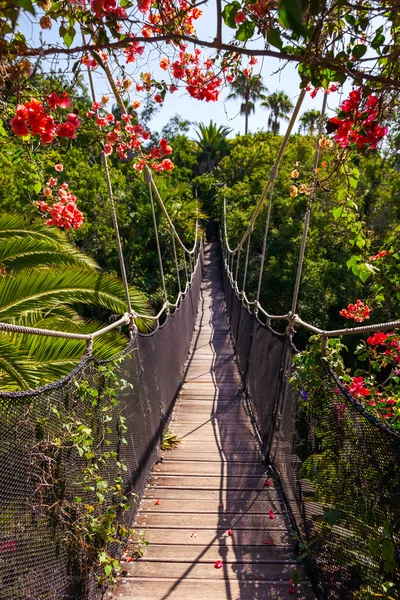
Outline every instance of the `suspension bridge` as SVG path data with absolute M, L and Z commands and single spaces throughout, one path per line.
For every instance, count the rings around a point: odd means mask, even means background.
M 310 195 L 305 220 L 292 308 L 286 315 L 271 315 L 259 304 L 274 180 L 298 110 L 297 106 L 262 197 L 237 248 L 230 248 L 225 218 L 221 240 L 204 245 L 198 230 L 193 248 L 186 248 L 174 226 L 149 171 L 147 175 L 164 301 L 150 334 L 139 333 L 134 323 L 142 316 L 131 311 L 127 284 L 127 315 L 95 334 L 74 334 L 1 324 L 1 330 L 87 340 L 87 350 L 79 366 L 65 378 L 33 391 L 0 392 L 0 600 L 67 600 L 111 598 L 166 600 L 193 599 L 279 599 L 288 597 L 351 600 L 363 583 L 381 586 L 386 580 L 378 555 L 386 550 L 385 539 L 390 539 L 399 551 L 398 510 L 400 503 L 400 436 L 372 416 L 345 389 L 330 366 L 321 358 L 319 387 L 310 391 L 317 399 L 307 413 L 299 411 L 298 394 L 290 383 L 295 326 L 302 326 L 321 337 L 321 356 L 328 337 L 394 328 L 399 321 L 339 331 L 323 331 L 303 321 L 296 313 L 312 200 Z M 120 472 L 104 466 L 103 479 L 117 481 L 129 500 L 127 508 L 113 514 L 125 529 L 129 551 L 129 527 L 149 544 L 138 561 L 109 543 L 108 551 L 122 561 L 110 567 L 120 574 L 115 589 L 99 584 L 95 564 L 82 571 L 83 544 L 72 557 L 65 541 L 71 525 L 83 522 L 92 544 L 100 532 L 91 530 L 86 513 L 98 519 L 115 503 L 115 495 L 86 486 L 83 498 L 77 498 L 84 463 L 91 457 L 57 441 L 61 430 L 89 430 L 93 448 L 109 450 L 128 468 Z M 130 326 L 130 341 L 120 358 L 119 376 L 126 384 L 118 390 L 113 426 L 102 426 L 100 401 L 109 393 L 101 368 L 106 364 L 92 356 L 93 338 L 123 325 Z M 269 198 L 257 297 L 249 301 L 245 292 L 252 229 L 269 191 Z M 153 195 L 170 227 L 180 292 L 175 303 L 168 302 Z M 167 425 L 177 434 L 180 442 L 172 451 L 160 450 Z M 182 286 L 178 257 L 183 252 L 186 284 Z M 271 325 L 279 320 L 288 323 L 285 333 L 276 332 Z M 239 266 L 244 254 L 243 280 L 238 282 Z M 371 541 L 378 544 L 375 555 L 370 551 Z M 398 553 L 390 557 L 398 570 Z

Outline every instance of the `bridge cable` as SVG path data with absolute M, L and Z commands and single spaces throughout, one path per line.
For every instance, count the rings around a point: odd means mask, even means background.
M 148 184 L 150 201 L 151 205 L 153 223 L 158 257 L 162 286 L 164 297 L 165 302 L 168 307 L 168 301 L 164 274 L 162 258 L 159 240 L 158 230 L 156 217 L 152 191 L 151 182 L 148 177 L 149 169 L 145 173 L 145 177 Z
M 253 229 L 256 220 L 264 203 L 267 194 L 276 178 L 280 163 L 289 141 L 292 130 L 295 124 L 306 93 L 305 89 L 302 89 L 300 93 L 285 134 L 280 146 L 273 166 L 271 169 L 269 177 L 254 211 L 247 229 L 239 243 L 233 250 L 229 249 L 229 253 L 236 253 L 242 248 L 244 243 Z
M 110 202 L 113 225 L 115 233 L 117 249 L 119 260 L 121 275 L 125 292 L 128 311 L 132 316 L 132 309 L 129 291 L 129 286 L 127 278 L 123 254 L 120 236 L 117 216 L 115 206 L 111 181 L 108 165 L 108 160 L 106 155 L 102 152 L 102 160 L 107 187 L 109 202 Z M 93 102 L 96 102 L 96 95 L 92 73 L 89 67 L 87 71 L 91 92 Z M 86 40 L 82 29 L 82 34 L 83 44 L 86 45 Z
M 296 314 L 297 305 L 303 267 L 305 255 L 306 244 L 310 220 L 312 203 L 315 195 L 315 183 L 309 197 L 304 222 L 302 238 L 300 249 L 296 278 L 293 296 L 291 312 L 293 316 Z M 323 101 L 320 115 L 319 134 L 321 135 L 323 131 L 323 118 L 326 112 L 327 98 L 327 93 L 324 93 Z M 318 167 L 321 149 L 321 147 L 317 139 L 314 157 L 313 171 L 314 175 Z
M 177 276 L 177 280 L 179 292 L 179 296 L 180 295 L 182 294 L 180 278 L 179 266 L 178 261 L 176 248 L 175 239 L 172 229 L 171 232 L 172 241 L 174 258 L 175 262 Z

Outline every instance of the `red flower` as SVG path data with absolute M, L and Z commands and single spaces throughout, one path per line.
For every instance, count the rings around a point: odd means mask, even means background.
M 164 159 L 161 163 L 162 168 L 166 170 L 167 171 L 173 170 L 175 166 L 174 164 L 171 160 L 167 159 Z
M 54 166 L 56 167 L 54 167 L 57 172 L 62 172 L 63 170 L 63 165 L 59 163 Z
M 385 250 L 381 250 L 383 251 L 378 252 L 378 254 L 369 257 L 369 260 L 374 261 L 384 257 L 388 255 L 389 253 L 389 251 Z
M 228 535 L 231 536 L 233 535 L 233 532 L 230 528 L 227 532 Z
M 376 346 L 383 345 L 386 340 L 391 334 L 389 334 L 382 332 L 378 332 L 374 334 L 374 335 L 367 338 L 367 343 L 372 346 Z
M 173 152 L 172 148 L 169 144 L 168 141 L 164 138 L 163 137 L 160 141 L 160 147 L 164 155 L 165 154 L 170 154 Z
M 264 485 L 268 487 L 269 485 L 270 487 L 272 483 L 271 482 L 268 478 L 267 480 L 266 480 Z
M 57 133 L 59 137 L 63 137 L 67 138 L 72 139 L 76 138 L 76 128 L 71 122 L 67 121 L 65 123 L 61 123 L 57 125 Z
M 223 566 L 223 561 L 221 560 L 217 560 L 214 565 L 215 568 L 218 569 L 222 568 Z
M 364 378 L 361 376 L 357 377 L 352 377 L 352 382 L 349 387 L 349 392 L 353 395 L 357 397 L 358 396 L 363 396 L 361 397 L 369 396 L 371 392 L 368 388 L 364 387 Z
M 154 101 L 158 103 L 162 103 L 163 101 L 163 99 L 161 95 L 160 94 L 156 94 L 154 97 Z
M 238 10 L 235 16 L 235 20 L 234 18 L 236 24 L 241 24 L 245 19 L 245 14 L 243 10 Z
M 268 511 L 268 514 L 270 519 L 274 519 L 275 518 L 275 514 L 273 510 L 271 509 L 272 510 Z
M 25 118 L 14 116 L 10 121 L 10 125 L 14 133 L 19 136 L 28 136 L 30 132 L 29 131 Z
M 357 300 L 355 304 L 349 304 L 347 308 L 340 310 L 339 314 L 347 319 L 352 319 L 358 322 L 362 322 L 365 320 L 370 318 L 370 314 L 372 311 L 363 301 Z

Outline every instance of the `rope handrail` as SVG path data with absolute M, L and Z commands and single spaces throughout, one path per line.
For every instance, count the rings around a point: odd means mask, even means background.
M 294 314 L 290 311 L 284 315 L 272 315 L 265 310 L 257 300 L 249 301 L 244 290 L 238 293 L 244 303 L 245 302 L 249 306 L 254 304 L 255 312 L 259 311 L 269 319 L 278 320 L 285 320 L 294 325 L 302 326 L 312 332 L 319 335 L 323 338 L 336 337 L 344 335 L 353 335 L 374 332 L 382 330 L 388 330 L 394 328 L 400 327 L 400 319 L 381 323 L 333 330 L 321 329 L 301 319 L 300 315 Z M 226 260 L 225 259 L 224 264 L 228 277 L 233 288 L 236 286 L 230 274 Z
M 130 323 L 130 313 L 125 313 L 121 319 L 99 330 L 89 334 L 82 334 L 70 332 L 65 332 L 18 325 L 0 322 L 0 331 L 11 333 L 29 334 L 34 335 L 71 339 L 75 339 L 89 341 L 114 329 L 122 325 Z M 142 318 L 149 318 L 147 315 Z

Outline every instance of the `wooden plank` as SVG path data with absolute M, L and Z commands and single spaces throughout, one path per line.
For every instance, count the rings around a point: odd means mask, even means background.
M 161 545 L 156 545 L 150 544 L 146 549 L 143 558 L 147 561 L 193 562 L 212 563 L 223 557 L 224 563 L 253 563 L 268 562 L 272 560 L 283 560 L 292 562 L 296 562 L 296 555 L 293 550 L 275 546 L 228 546 L 223 544 L 223 553 L 219 545 L 206 546 L 180 545 L 169 544 Z
M 178 529 L 185 529 L 189 528 L 198 529 L 218 529 L 224 531 L 230 529 L 241 529 L 268 531 L 268 529 L 277 529 L 285 527 L 284 519 L 283 515 L 277 512 L 280 508 L 278 501 L 271 501 L 268 505 L 269 509 L 275 509 L 275 518 L 271 519 L 266 515 L 262 514 L 250 513 L 246 514 L 214 513 L 196 514 L 198 513 L 157 513 L 153 511 L 145 512 L 139 512 L 133 525 L 134 527 L 162 527 Z
M 153 473 L 161 473 L 164 475 L 194 475 L 203 477 L 209 475 L 220 476 L 221 473 L 229 474 L 231 477 L 252 475 L 253 476 L 264 477 L 264 481 L 268 476 L 264 466 L 258 463 L 232 463 L 228 464 L 203 462 L 197 462 L 195 466 L 189 461 L 185 462 L 168 459 L 154 466 Z
M 195 580 L 188 578 L 175 580 L 158 578 L 152 580 L 136 578 L 121 579 L 124 583 L 119 584 L 115 592 L 115 598 L 126 600 L 130 598 L 137 600 L 210 600 L 210 597 L 214 600 L 289 600 L 288 591 L 291 586 L 288 582 L 268 582 L 257 580 L 225 580 L 216 581 L 211 579 Z M 298 593 L 293 597 L 297 600 L 308 600 L 315 597 L 309 587 L 303 585 L 295 587 L 300 588 Z
M 179 500 L 183 503 L 190 499 L 215 500 L 226 505 L 229 502 L 242 500 L 243 501 L 267 501 L 279 497 L 275 492 L 269 489 L 243 490 L 216 489 L 169 488 L 149 485 L 145 491 L 145 498 L 172 498 Z
M 288 532 L 285 528 L 270 528 L 267 530 L 235 530 L 235 536 L 229 536 L 226 531 L 222 530 L 211 529 L 207 530 L 190 528 L 173 529 L 165 528 L 144 528 L 136 527 L 135 531 L 138 533 L 143 533 L 150 545 L 157 544 L 192 545 L 196 546 L 201 545 L 205 545 L 210 546 L 214 544 L 219 544 L 223 542 L 226 546 L 242 546 L 247 548 L 249 545 L 272 546 L 280 546 L 287 547 L 292 543 L 292 539 Z
M 165 498 L 161 499 L 144 497 L 141 502 L 139 512 L 171 513 L 177 511 L 179 514 L 190 513 L 202 514 L 209 513 L 234 514 L 239 513 L 246 513 L 267 514 L 270 507 L 272 498 L 276 503 L 278 496 L 276 492 L 274 495 L 270 493 L 268 499 L 248 501 L 238 500 L 239 501 L 231 500 L 221 504 L 218 498 L 211 500 L 206 500 L 202 498 L 196 499 L 187 499 L 178 503 L 176 498 L 172 499 Z
M 132 563 L 128 563 L 124 568 L 127 572 L 126 577 L 162 577 L 180 580 L 189 577 L 193 579 L 209 579 L 211 580 L 232 579 L 236 581 L 243 579 L 250 580 L 279 581 L 280 579 L 288 581 L 294 577 L 295 573 L 302 570 L 300 566 L 292 562 L 256 563 L 224 563 L 223 569 L 216 569 L 212 563 L 185 562 L 166 562 L 154 561 L 148 562 L 140 560 Z

